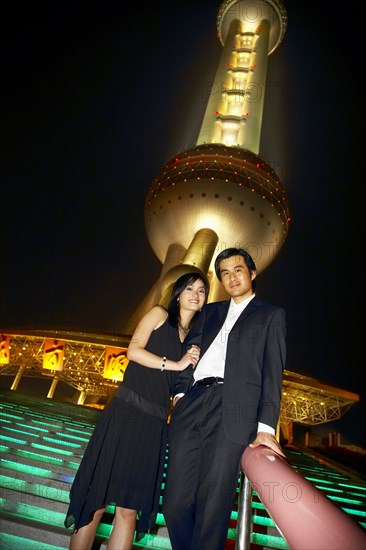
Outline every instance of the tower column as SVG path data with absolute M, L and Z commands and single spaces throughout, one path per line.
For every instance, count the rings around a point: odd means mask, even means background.
M 15 377 L 11 387 L 11 390 L 17 390 L 19 383 L 26 368 L 25 366 L 21 366 L 18 371 Z
M 182 275 L 191 271 L 196 271 L 206 276 L 214 253 L 218 242 L 218 236 L 212 229 L 206 228 L 201 228 L 194 236 L 182 260 L 181 264 L 175 266 L 167 272 L 161 284 L 162 298 L 160 304 L 166 307 L 169 301 L 171 290 L 176 280 Z
M 182 263 L 197 266 L 203 273 L 207 273 L 218 242 L 218 235 L 211 229 L 205 228 L 199 230 L 195 235 L 183 258 Z
M 57 376 L 55 376 L 52 381 L 49 391 L 48 390 L 47 398 L 53 398 L 55 390 L 59 380 Z
M 87 394 L 86 394 L 85 390 L 80 390 L 80 394 L 77 403 L 79 405 L 83 405 L 86 399 Z

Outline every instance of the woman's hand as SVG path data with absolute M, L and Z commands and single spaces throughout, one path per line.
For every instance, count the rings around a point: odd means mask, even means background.
M 177 362 L 177 368 L 174 370 L 180 371 L 184 370 L 188 367 L 190 366 L 195 367 L 199 359 L 200 355 L 200 348 L 196 345 L 192 345 L 187 351 L 183 357 Z

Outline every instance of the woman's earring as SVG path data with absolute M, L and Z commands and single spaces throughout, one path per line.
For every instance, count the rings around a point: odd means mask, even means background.
M 179 302 L 179 296 L 177 299 L 177 302 Z

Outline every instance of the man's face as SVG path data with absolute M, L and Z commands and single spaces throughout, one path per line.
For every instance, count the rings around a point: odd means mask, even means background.
M 221 261 L 219 265 L 221 274 L 221 278 L 224 289 L 234 300 L 237 304 L 253 294 L 252 285 L 252 281 L 256 276 L 255 272 L 251 274 L 244 261 L 243 256 L 233 256 Z

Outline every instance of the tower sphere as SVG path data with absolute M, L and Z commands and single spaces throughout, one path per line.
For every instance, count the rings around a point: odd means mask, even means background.
M 211 228 L 218 236 L 217 252 L 231 246 L 243 246 L 248 249 L 256 263 L 258 272 L 262 271 L 272 262 L 284 243 L 288 229 L 289 219 L 288 203 L 285 191 L 278 177 L 271 167 L 257 155 L 247 150 L 216 144 L 203 144 L 186 150 L 171 159 L 150 186 L 145 202 L 145 223 L 147 235 L 154 252 L 161 262 L 165 261 L 169 247 L 174 244 L 187 249 L 198 231 L 204 228 Z
M 226 39 L 231 22 L 235 19 L 244 22 L 248 30 L 251 26 L 253 33 L 260 25 L 261 21 L 266 20 L 270 23 L 270 29 L 268 56 L 279 46 L 285 34 L 287 26 L 287 12 L 282 0 L 225 0 L 220 6 L 217 17 L 217 32 L 223 45 L 225 44 Z

